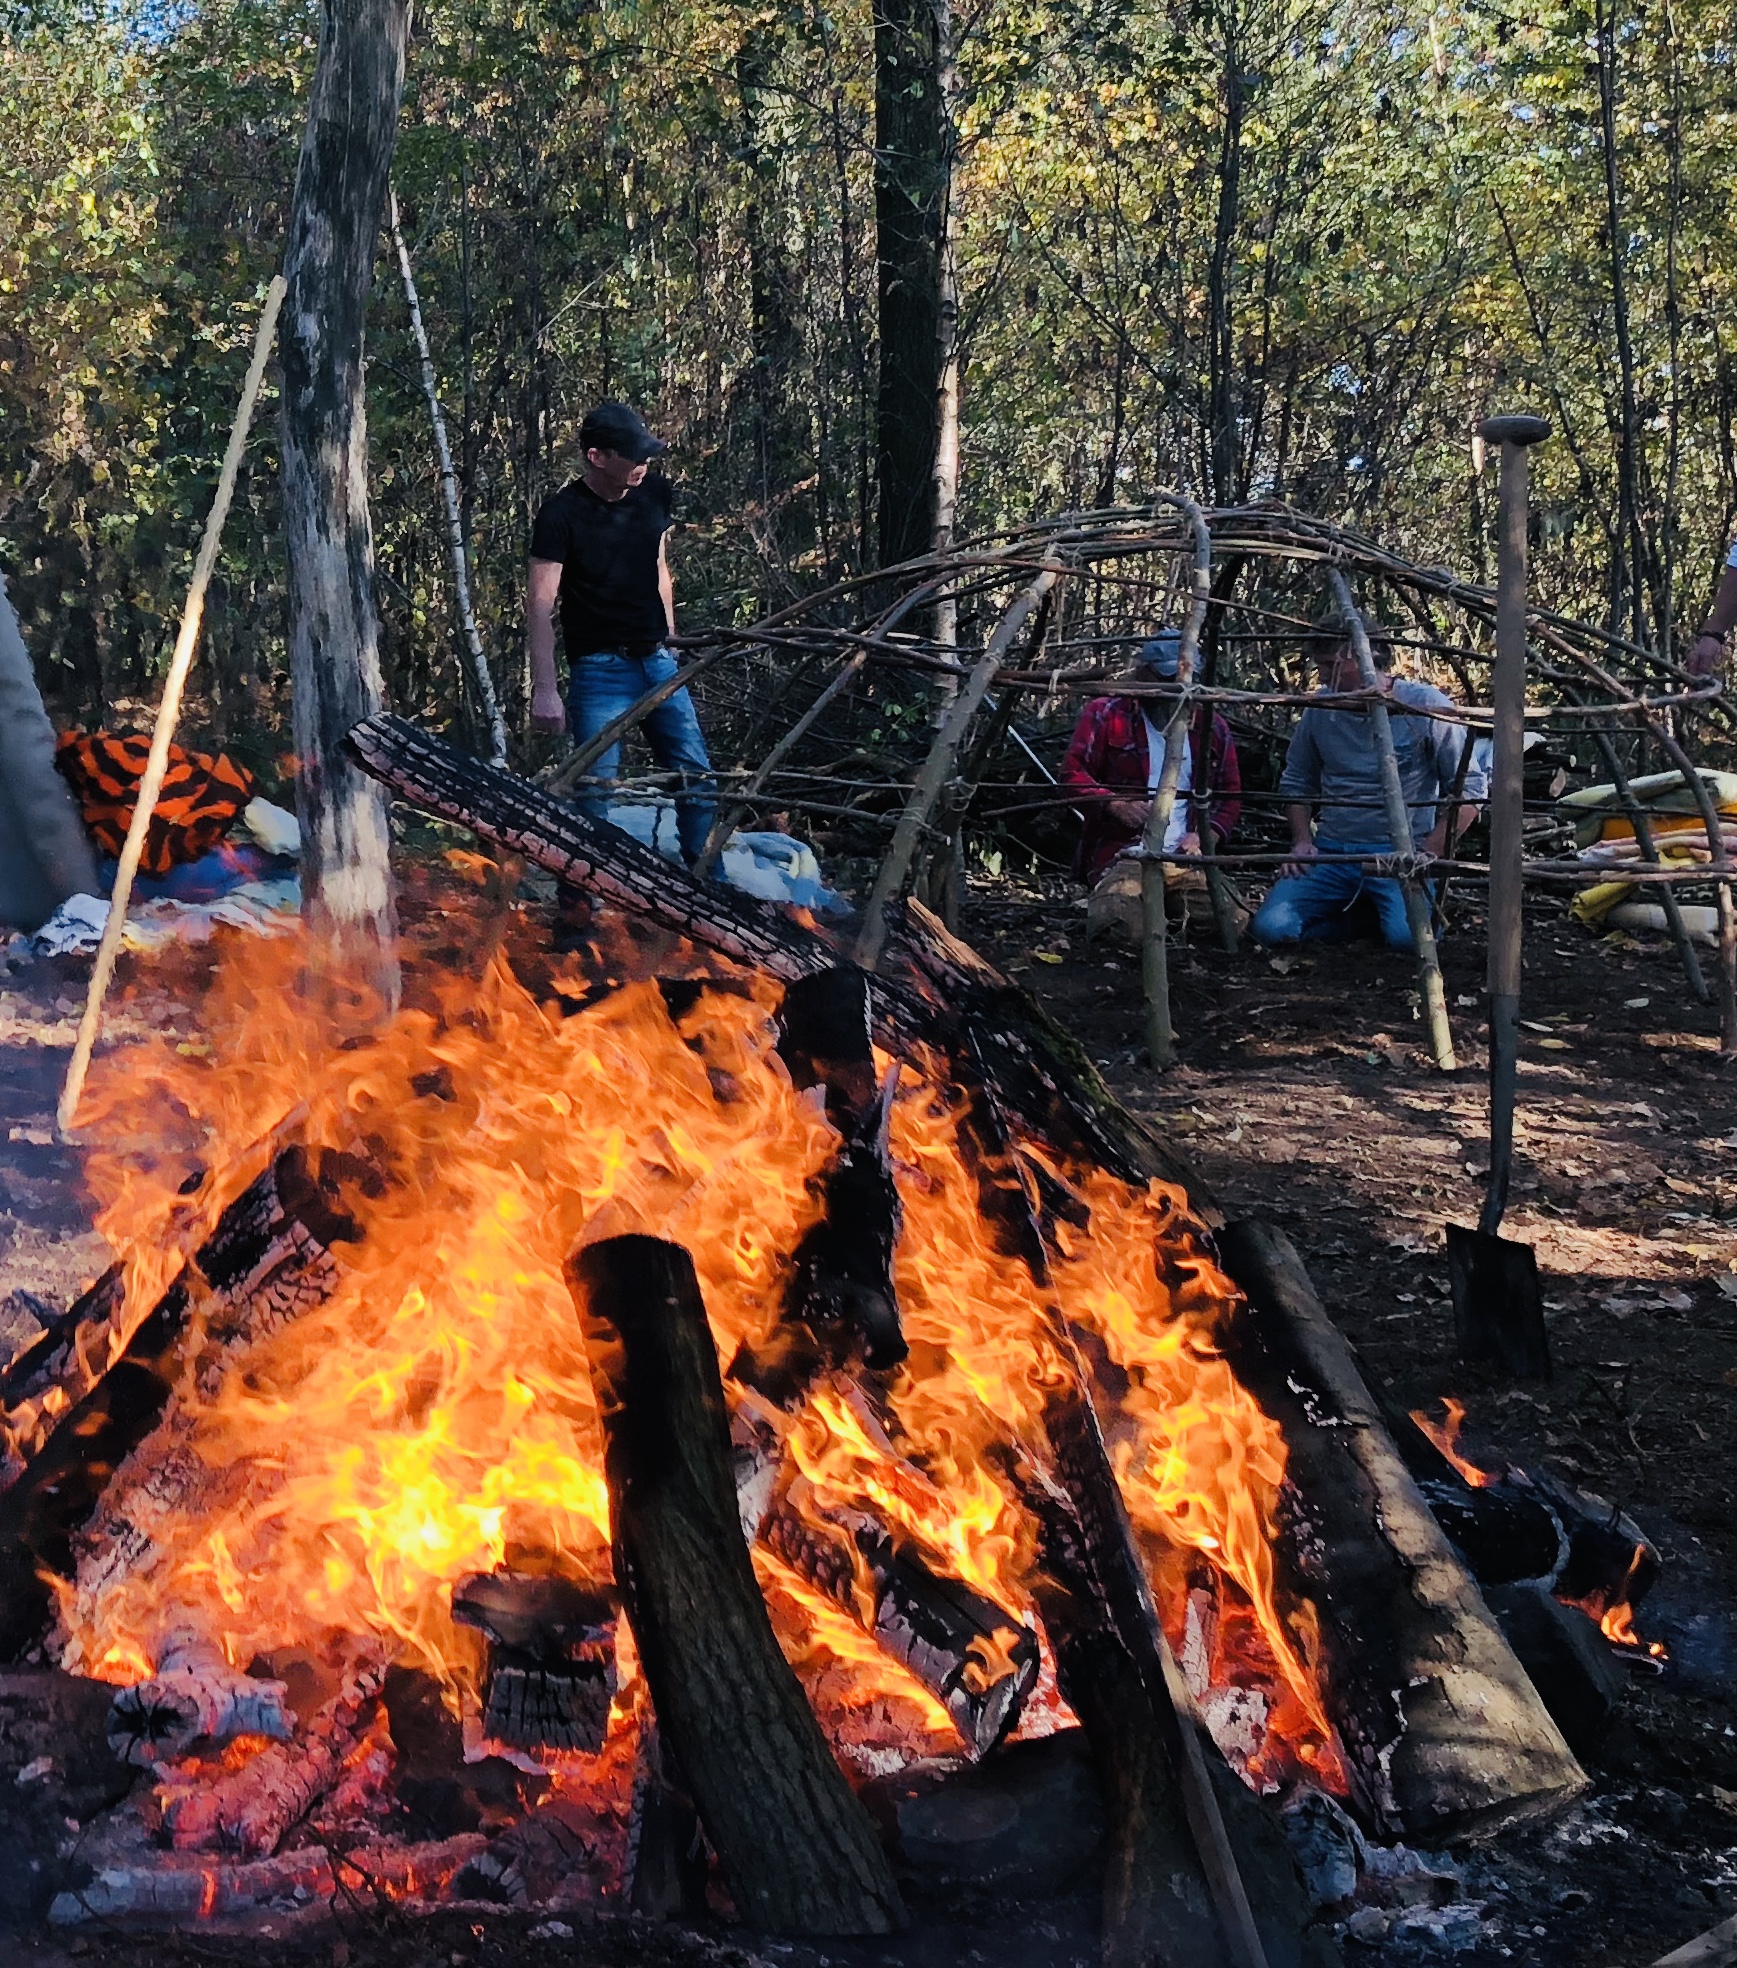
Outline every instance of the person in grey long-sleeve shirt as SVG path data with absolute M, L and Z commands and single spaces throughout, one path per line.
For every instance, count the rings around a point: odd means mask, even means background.
M 1361 711 L 1310 705 L 1304 710 L 1290 744 L 1279 788 L 1287 803 L 1293 853 L 1250 928 L 1256 941 L 1270 946 L 1306 940 L 1343 940 L 1355 931 L 1354 912 L 1362 902 L 1373 906 L 1384 940 L 1395 949 L 1411 947 L 1401 884 L 1349 862 L 1322 860 L 1323 855 L 1394 853 L 1370 717 Z M 1410 816 L 1411 841 L 1403 844 L 1427 855 L 1443 855 L 1487 793 L 1486 774 L 1468 761 L 1462 788 L 1463 806 L 1452 816 L 1438 809 L 1458 782 L 1469 737 L 1464 725 L 1429 713 L 1452 709 L 1452 700 L 1429 685 L 1391 677 L 1392 638 L 1373 628 L 1369 635 L 1380 681 L 1388 699 L 1394 744 Z M 1341 632 L 1334 634 L 1320 665 L 1324 695 L 1357 691 L 1362 677 L 1349 643 Z

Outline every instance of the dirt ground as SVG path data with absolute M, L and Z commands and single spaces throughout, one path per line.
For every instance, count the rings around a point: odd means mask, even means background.
M 1442 1225 L 1476 1221 L 1485 1156 L 1480 934 L 1463 914 L 1443 952 L 1462 1063 L 1448 1076 L 1428 1064 L 1409 960 L 1369 947 L 1228 956 L 1198 931 L 1174 958 L 1181 1065 L 1160 1077 L 1143 1062 L 1137 964 L 1130 950 L 1084 944 L 1084 914 L 1066 891 L 999 886 L 970 895 L 963 930 L 1082 1036 L 1120 1098 L 1193 1157 L 1230 1218 L 1258 1212 L 1286 1228 L 1371 1373 L 1414 1408 L 1452 1393 L 1469 1406 L 1472 1449 L 1552 1466 L 1634 1514 L 1665 1555 L 1665 1574 L 1637 1623 L 1671 1651 L 1663 1675 L 1634 1675 L 1620 1722 L 1593 1769 L 1594 1791 L 1555 1826 L 1512 1835 L 1458 1862 L 1482 1923 L 1451 1954 L 1459 1963 L 1636 1968 L 1737 1910 L 1737 1521 L 1737 1081 L 1718 1059 L 1716 1015 L 1689 1002 L 1668 948 L 1586 936 L 1545 906 L 1529 919 L 1517 1190 L 1505 1233 L 1534 1244 L 1544 1275 L 1557 1373 L 1551 1384 L 1508 1387 L 1454 1359 Z M 248 1962 L 263 1968 L 373 1968 L 578 1960 L 901 1968 L 963 1959 L 1057 1968 L 1095 1958 L 1089 1928 L 1072 1902 L 1052 1915 L 959 1908 L 909 1940 L 803 1951 L 617 1924 L 571 1936 L 508 1913 L 417 1922 L 361 1911 L 296 1942 L 0 1938 L 6 1968 Z M 102 1267 L 70 1151 L 55 1144 L 51 1109 L 82 995 L 83 965 L 36 963 L 0 979 L 0 1353 L 30 1330 L 28 1297 L 61 1304 Z M 1444 1957 L 1447 1941 L 1373 1935 L 1346 1943 L 1347 1962 L 1383 1968 Z M 179 1024 L 186 1007 L 152 1001 L 133 1015 Z

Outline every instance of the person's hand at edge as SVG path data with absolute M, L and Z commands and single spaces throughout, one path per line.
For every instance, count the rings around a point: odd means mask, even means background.
M 541 733 L 557 734 L 567 729 L 567 712 L 558 687 L 553 686 L 546 688 L 537 688 L 533 693 L 531 722 L 534 730 Z

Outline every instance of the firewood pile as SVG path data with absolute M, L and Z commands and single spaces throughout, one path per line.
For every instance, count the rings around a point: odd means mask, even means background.
M 895 904 L 872 970 L 807 921 L 704 880 L 397 718 L 355 730 L 354 753 L 397 796 L 620 911 L 640 970 L 571 965 L 540 1004 L 491 944 L 485 974 L 439 979 L 380 1034 L 315 1048 L 282 971 L 235 986 L 233 1062 L 117 1061 L 92 1091 L 98 1129 L 159 1126 L 120 1261 L 0 1376 L 1 1700 L 65 1719 L 69 1686 L 107 1685 L 97 1720 L 114 1790 L 44 1882 L 49 1919 L 285 1928 L 342 1896 L 691 1915 L 728 1903 L 752 1930 L 798 1936 L 889 1933 L 905 1923 L 912 1884 L 897 1801 L 996 1767 L 1009 1748 L 1078 1729 L 1103 1803 L 1106 1956 L 1124 1962 L 1323 1962 L 1333 1947 L 1280 1823 L 1323 1813 L 1367 1839 L 1442 1844 L 1557 1811 L 1586 1785 L 1570 1737 L 1585 1718 L 1538 1664 L 1575 1646 L 1540 1608 L 1568 1598 L 1617 1621 L 1656 1559 L 1627 1520 L 1508 1471 L 1489 1477 L 1374 1397 L 1283 1238 L 1259 1225 L 1217 1226 L 1211 1199 L 1030 1001 L 915 903 Z M 1528 1598 L 1504 1630 L 1479 1582 Z

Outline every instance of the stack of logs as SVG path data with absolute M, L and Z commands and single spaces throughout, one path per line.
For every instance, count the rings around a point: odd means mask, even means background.
M 1299 1878 L 1269 1812 L 1219 1755 L 1167 1644 L 1105 1447 L 1088 1360 L 1049 1283 L 1053 1217 L 1078 1207 L 1049 1171 L 1070 1162 L 1179 1185 L 1208 1220 L 1211 1198 L 1111 1096 L 1076 1043 L 917 904 L 894 905 L 880 967 L 868 976 L 786 912 L 692 878 L 631 838 L 389 716 L 352 732 L 354 755 L 396 795 L 716 954 L 784 981 L 781 1051 L 798 1085 L 821 1088 L 840 1140 L 821 1221 L 793 1257 L 784 1344 L 773 1359 L 738 1355 L 722 1380 L 691 1261 L 680 1248 L 644 1237 L 617 1237 L 575 1250 L 567 1268 L 604 1420 L 617 1586 L 655 1709 L 637 1780 L 635 1904 L 668 1910 L 692 1900 L 695 1815 L 748 1924 L 786 1934 L 887 1933 L 905 1918 L 889 1862 L 779 1651 L 748 1555 L 756 1539 L 863 1622 L 949 1711 L 971 1756 L 984 1755 L 1014 1722 L 1038 1669 L 1036 1636 L 1012 1613 L 926 1567 L 867 1511 L 817 1513 L 777 1454 L 780 1421 L 823 1377 L 874 1424 L 874 1376 L 904 1357 L 891 1269 L 900 1216 L 885 1139 L 896 1073 L 877 1081 L 873 1050 L 947 1077 L 967 1095 L 964 1134 L 985 1216 L 1034 1281 L 1060 1375 L 1039 1431 L 1006 1447 L 1004 1469 L 1039 1529 L 1035 1595 L 1061 1682 L 1097 1760 L 1115 1829 L 1105 1892 L 1111 1961 L 1272 1964 L 1325 1959 Z M 1421 1493 L 1355 1363 L 1282 1236 L 1244 1224 L 1219 1233 L 1218 1257 L 1249 1301 L 1228 1342 L 1237 1375 L 1282 1427 L 1290 1454 L 1278 1566 L 1321 1616 L 1321 1688 L 1346 1750 L 1353 1809 L 1375 1833 L 1440 1843 L 1560 1808 L 1586 1780 Z M 257 1168 L 212 1172 L 189 1198 L 180 1275 L 129 1335 L 114 1336 L 119 1276 L 104 1278 L 0 1378 L 7 1452 L 0 1506 L 0 1650 L 14 1657 L 40 1639 L 49 1610 L 41 1573 L 71 1576 L 80 1551 L 131 1563 L 178 1501 L 173 1385 L 189 1369 L 197 1378 L 331 1291 L 334 1243 L 363 1234 L 344 1200 L 383 1180 L 363 1155 L 310 1157 L 281 1137 L 262 1144 Z M 563 1580 L 497 1576 L 460 1581 L 452 1612 L 488 1638 L 487 1731 L 509 1746 L 587 1747 L 599 1740 L 611 1693 L 613 1606 Z M 117 1724 L 133 1755 L 173 1754 L 199 1699 L 197 1671 L 166 1662 Z M 377 1682 L 348 1678 L 325 1725 L 351 1770 L 368 1762 L 353 1725 Z M 277 1842 L 238 1820 L 225 1835 L 243 1853 Z M 227 1805 L 186 1799 L 188 1827 Z

